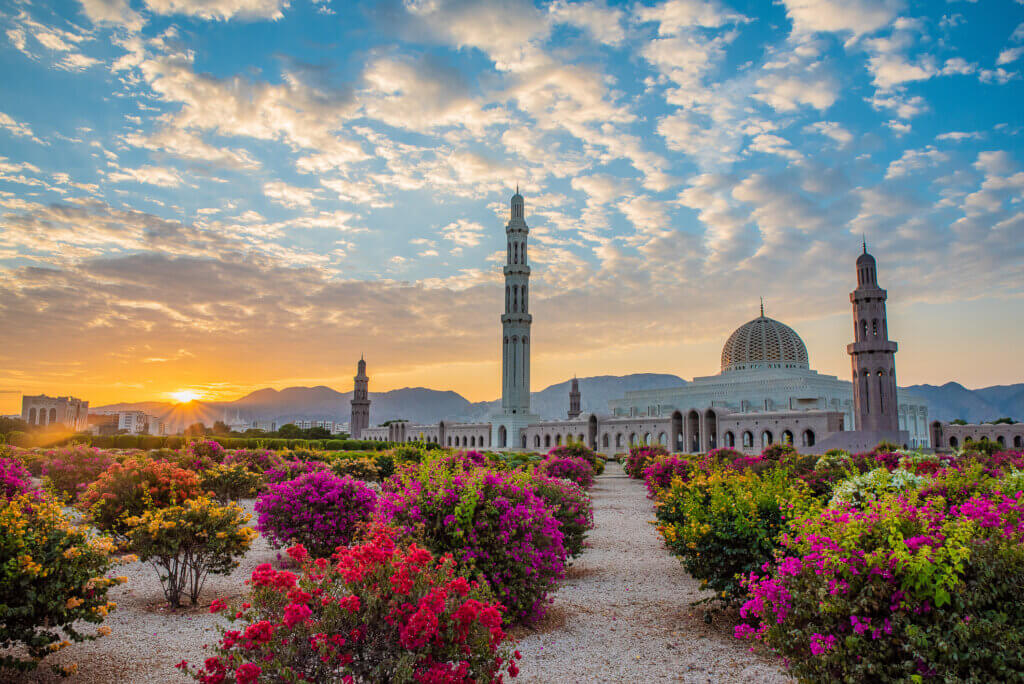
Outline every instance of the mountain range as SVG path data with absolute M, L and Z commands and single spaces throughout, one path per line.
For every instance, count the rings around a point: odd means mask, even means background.
M 209 426 L 218 420 L 233 422 L 237 419 L 247 422 L 273 420 L 280 424 L 302 419 L 346 422 L 350 413 L 351 392 L 340 392 L 325 386 L 257 390 L 237 400 L 224 402 L 195 401 L 184 404 L 157 402 L 124 403 L 98 407 L 93 410 L 142 410 L 165 421 L 171 430 L 179 430 L 194 422 L 202 422 Z M 500 407 L 500 399 L 472 403 L 456 392 L 416 387 L 371 394 L 371 426 L 392 419 L 406 419 L 416 423 L 433 423 L 443 419 L 471 422 L 484 421 Z M 926 400 L 929 406 L 929 419 L 950 420 L 961 418 L 971 423 L 1007 416 L 1019 419 L 1024 416 L 1024 383 L 996 386 L 972 390 L 954 382 L 941 385 L 916 385 L 905 388 Z M 606 412 L 609 400 L 622 397 L 628 391 L 669 388 L 685 384 L 686 380 L 671 374 L 643 373 L 621 376 L 598 376 L 579 379 L 583 412 Z M 567 409 L 570 379 L 531 394 L 531 407 L 543 420 L 564 417 Z

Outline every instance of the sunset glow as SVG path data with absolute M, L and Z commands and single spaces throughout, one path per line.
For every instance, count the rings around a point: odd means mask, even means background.
M 181 390 L 176 392 L 172 392 L 170 395 L 175 403 L 187 403 L 198 399 L 199 397 L 195 392 L 188 390 Z

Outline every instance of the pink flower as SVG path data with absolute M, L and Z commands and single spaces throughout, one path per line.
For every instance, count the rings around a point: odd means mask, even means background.
M 253 663 L 246 663 L 237 668 L 235 672 L 236 680 L 238 684 L 251 684 L 257 680 L 261 672 L 261 668 Z

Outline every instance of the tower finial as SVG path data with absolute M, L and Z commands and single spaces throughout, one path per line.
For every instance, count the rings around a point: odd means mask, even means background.
M 760 313 L 761 317 L 764 317 L 764 306 L 763 295 L 760 299 Z
M 863 253 L 866 254 L 866 234 L 862 233 L 862 235 Z
M 516 190 L 516 194 L 519 194 L 519 185 L 517 181 Z

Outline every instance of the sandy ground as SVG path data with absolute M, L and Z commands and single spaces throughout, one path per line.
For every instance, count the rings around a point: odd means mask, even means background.
M 745 645 L 732 637 L 732 623 L 705 625 L 703 609 L 689 606 L 699 596 L 698 584 L 666 550 L 650 521 L 655 516 L 642 482 L 628 479 L 618 464 L 611 461 L 593 490 L 596 529 L 588 536 L 590 547 L 574 562 L 547 615 L 534 633 L 520 632 L 521 673 L 516 682 L 538 682 L 789 682 L 781 667 L 748 651 Z
M 589 534 L 589 548 L 575 561 L 543 621 L 535 630 L 518 630 L 521 673 L 516 682 L 788 682 L 780 666 L 753 654 L 731 636 L 732 624 L 705 625 L 702 609 L 689 606 L 698 596 L 698 584 L 664 548 L 649 520 L 654 516 L 642 483 L 627 479 L 618 464 L 611 462 L 593 491 L 597 528 Z M 130 579 L 111 593 L 119 608 L 103 622 L 112 629 L 111 635 L 93 642 L 74 644 L 47 661 L 78 664 L 78 674 L 63 680 L 51 674 L 46 666 L 19 681 L 85 683 L 162 683 L 190 681 L 172 667 L 183 658 L 195 664 L 207 657 L 202 645 L 215 641 L 221 619 L 206 612 L 211 599 L 239 595 L 253 569 L 260 563 L 275 562 L 279 555 L 260 537 L 231 576 L 210 576 L 197 608 L 169 612 L 153 568 L 139 562 L 116 569 Z M 252 501 L 241 502 L 251 514 Z

